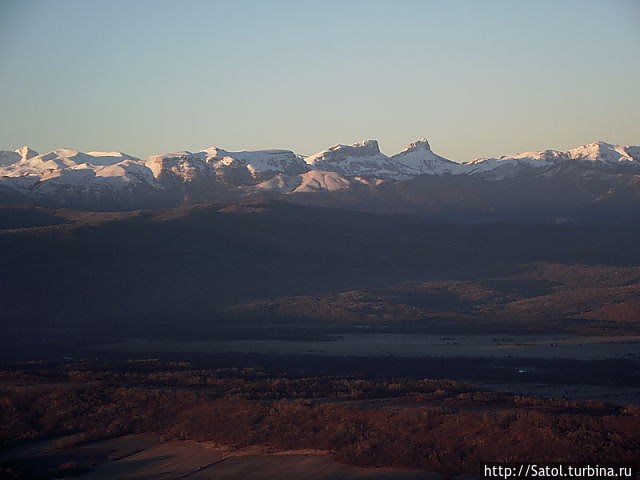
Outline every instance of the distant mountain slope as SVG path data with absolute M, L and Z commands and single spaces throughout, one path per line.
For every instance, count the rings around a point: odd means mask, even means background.
M 283 197 L 299 203 L 365 210 L 375 212 L 393 212 L 474 219 L 497 219 L 520 214 L 524 220 L 532 216 L 545 221 L 583 220 L 589 216 L 630 215 L 637 206 L 636 190 L 640 173 L 640 147 L 615 145 L 598 142 L 563 151 L 549 150 L 473 160 L 462 164 L 452 162 L 434 153 L 426 139 L 419 139 L 397 154 L 388 157 L 380 151 L 377 141 L 368 140 L 348 145 L 339 144 L 305 158 L 289 150 L 228 151 L 215 146 L 196 152 L 185 151 L 155 155 L 142 160 L 120 152 L 80 152 L 64 148 L 40 154 L 25 146 L 14 151 L 0 151 L 0 201 L 29 202 L 45 206 L 108 210 L 165 207 L 214 201 L 232 201 L 260 197 Z
M 541 174 L 551 169 L 573 166 L 590 167 L 603 171 L 616 171 L 622 168 L 629 168 L 636 172 L 640 164 L 640 147 L 615 145 L 601 141 L 581 146 L 565 151 L 548 150 L 507 155 L 495 158 L 482 158 L 461 164 L 458 174 L 476 175 L 491 179 L 497 180 L 525 173 L 532 173 Z

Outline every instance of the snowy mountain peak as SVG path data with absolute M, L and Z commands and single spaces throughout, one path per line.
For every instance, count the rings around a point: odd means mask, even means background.
M 416 141 L 408 145 L 405 149 L 391 157 L 394 162 L 394 167 L 399 172 L 398 178 L 409 178 L 420 175 L 439 175 L 453 173 L 459 168 L 458 164 L 436 154 L 432 150 L 426 138 L 421 138 Z
M 22 159 L 29 159 L 39 154 L 37 152 L 26 145 L 24 145 L 14 151 L 18 154 L 19 154 Z
M 627 162 L 636 162 L 640 161 L 637 155 L 635 147 L 615 145 L 600 141 L 589 144 L 580 146 L 567 151 L 568 157 L 575 160 L 580 160 L 597 161 L 612 164 L 617 164 Z
M 358 147 L 362 148 L 362 152 L 366 151 L 373 154 L 380 153 L 379 145 L 377 140 L 370 139 L 368 140 L 362 140 L 351 145 L 354 147 Z
M 213 165 L 215 169 L 220 169 L 229 167 L 240 168 L 246 168 L 251 177 L 258 179 L 270 174 L 284 173 L 290 175 L 296 175 L 307 171 L 308 167 L 303 158 L 290 150 L 278 149 L 270 149 L 251 151 L 238 151 L 234 152 L 225 150 L 218 147 L 210 147 L 202 151 L 206 154 L 206 161 Z
M 184 198 L 194 201 L 242 198 L 265 194 L 296 194 L 308 192 L 331 192 L 350 189 L 369 192 L 368 188 L 393 181 L 411 180 L 418 176 L 467 175 L 485 180 L 498 181 L 516 177 L 534 177 L 543 178 L 569 174 L 608 181 L 625 175 L 640 176 L 640 146 L 616 145 L 601 141 L 579 146 L 566 151 L 546 150 L 484 158 L 461 164 L 449 160 L 433 152 L 427 138 L 420 138 L 398 153 L 390 157 L 381 152 L 377 140 L 364 140 L 348 145 L 338 144 L 306 158 L 290 150 L 276 149 L 249 151 L 228 151 L 216 146 L 193 152 L 185 151 L 155 155 L 141 160 L 121 152 L 85 152 L 64 148 L 40 154 L 26 146 L 14 150 L 0 151 L 0 193 L 7 198 L 28 198 L 48 205 L 66 205 L 132 207 L 153 204 L 170 204 Z
M 364 140 L 350 145 L 338 144 L 308 157 L 304 159 L 312 168 L 317 169 L 336 172 L 342 175 L 353 176 L 377 176 L 388 177 L 393 176 L 393 172 L 390 169 L 390 162 L 388 157 L 380 152 L 377 140 Z
M 411 143 L 400 153 L 416 151 L 431 151 L 430 144 L 426 138 L 422 137 Z
M 313 167 L 311 168 L 337 172 L 347 176 L 372 177 L 386 179 L 402 180 L 425 174 L 436 175 L 451 173 L 458 167 L 457 163 L 448 160 L 432 152 L 429 144 L 426 138 L 421 138 L 411 144 L 403 151 L 391 157 L 387 156 L 380 152 L 378 142 L 374 140 L 367 140 L 348 145 L 336 145 L 328 149 L 306 158 L 307 163 Z
M 566 151 L 548 150 L 505 155 L 495 158 L 480 158 L 463 164 L 459 173 L 471 175 L 478 175 L 488 179 L 498 180 L 514 176 L 526 171 L 531 172 L 535 171 L 542 172 L 562 166 L 564 167 L 581 164 L 583 167 L 590 163 L 594 166 L 599 165 L 607 168 L 625 165 L 636 167 L 640 167 L 640 147 L 615 145 L 603 141 L 599 141 L 573 148 Z
M 315 165 L 337 163 L 347 161 L 351 158 L 384 156 L 380 152 L 377 140 L 364 140 L 350 145 L 337 144 L 327 149 L 310 156 L 305 159 L 308 164 Z

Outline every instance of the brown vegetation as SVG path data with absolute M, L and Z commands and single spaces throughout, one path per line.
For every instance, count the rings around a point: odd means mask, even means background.
M 132 433 L 157 432 L 167 439 L 206 440 L 232 446 L 267 445 L 277 449 L 307 448 L 330 450 L 339 461 L 361 466 L 391 466 L 417 468 L 449 473 L 477 473 L 481 461 L 634 461 L 640 456 L 640 408 L 620 407 L 594 402 L 577 402 L 482 391 L 451 380 L 371 379 L 339 377 L 276 378 L 256 369 L 195 369 L 185 364 L 152 364 L 145 365 L 75 365 L 3 372 L 0 402 L 0 443 L 5 446 L 76 433 L 77 442 Z
M 373 328 L 379 325 L 394 326 L 427 332 L 508 333 L 544 333 L 561 332 L 583 334 L 611 334 L 620 335 L 640 333 L 640 303 L 637 299 L 640 294 L 640 267 L 569 265 L 537 263 L 519 267 L 506 275 L 495 272 L 492 276 L 470 280 L 411 282 L 380 288 L 352 290 L 329 294 L 286 297 L 246 303 L 227 308 L 226 312 L 237 317 L 268 321 L 268 317 L 288 318 L 292 321 L 338 321 L 344 324 L 365 324 Z

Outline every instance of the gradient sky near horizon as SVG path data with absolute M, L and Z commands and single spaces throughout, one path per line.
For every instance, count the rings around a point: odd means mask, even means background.
M 598 140 L 640 145 L 640 0 L 544 0 L 528 1 L 326 0 L 319 2 L 300 0 L 229 1 L 107 0 L 0 0 L 0 149 L 14 149 L 26 143 L 41 152 L 64 146 L 81 150 L 118 150 L 139 156 L 186 149 L 194 151 L 213 144 L 229 150 L 287 147 L 306 155 L 334 145 L 375 137 L 384 153 L 393 154 L 418 137 L 428 137 L 434 151 L 455 161 L 546 148 L 564 149 Z

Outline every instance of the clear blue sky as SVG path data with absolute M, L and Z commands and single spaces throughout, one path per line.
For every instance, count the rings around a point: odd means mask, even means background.
M 40 152 L 66 146 L 82 150 L 119 150 L 138 155 L 218 145 L 226 149 L 291 148 L 306 155 L 335 144 L 375 137 L 385 153 L 393 153 L 420 136 L 427 136 L 436 152 L 458 161 L 483 156 L 546 148 L 564 148 L 599 140 L 640 145 L 640 0 L 435 1 L 419 0 L 260 1 L 134 0 L 0 0 L 0 149 L 12 149 L 27 143 Z

